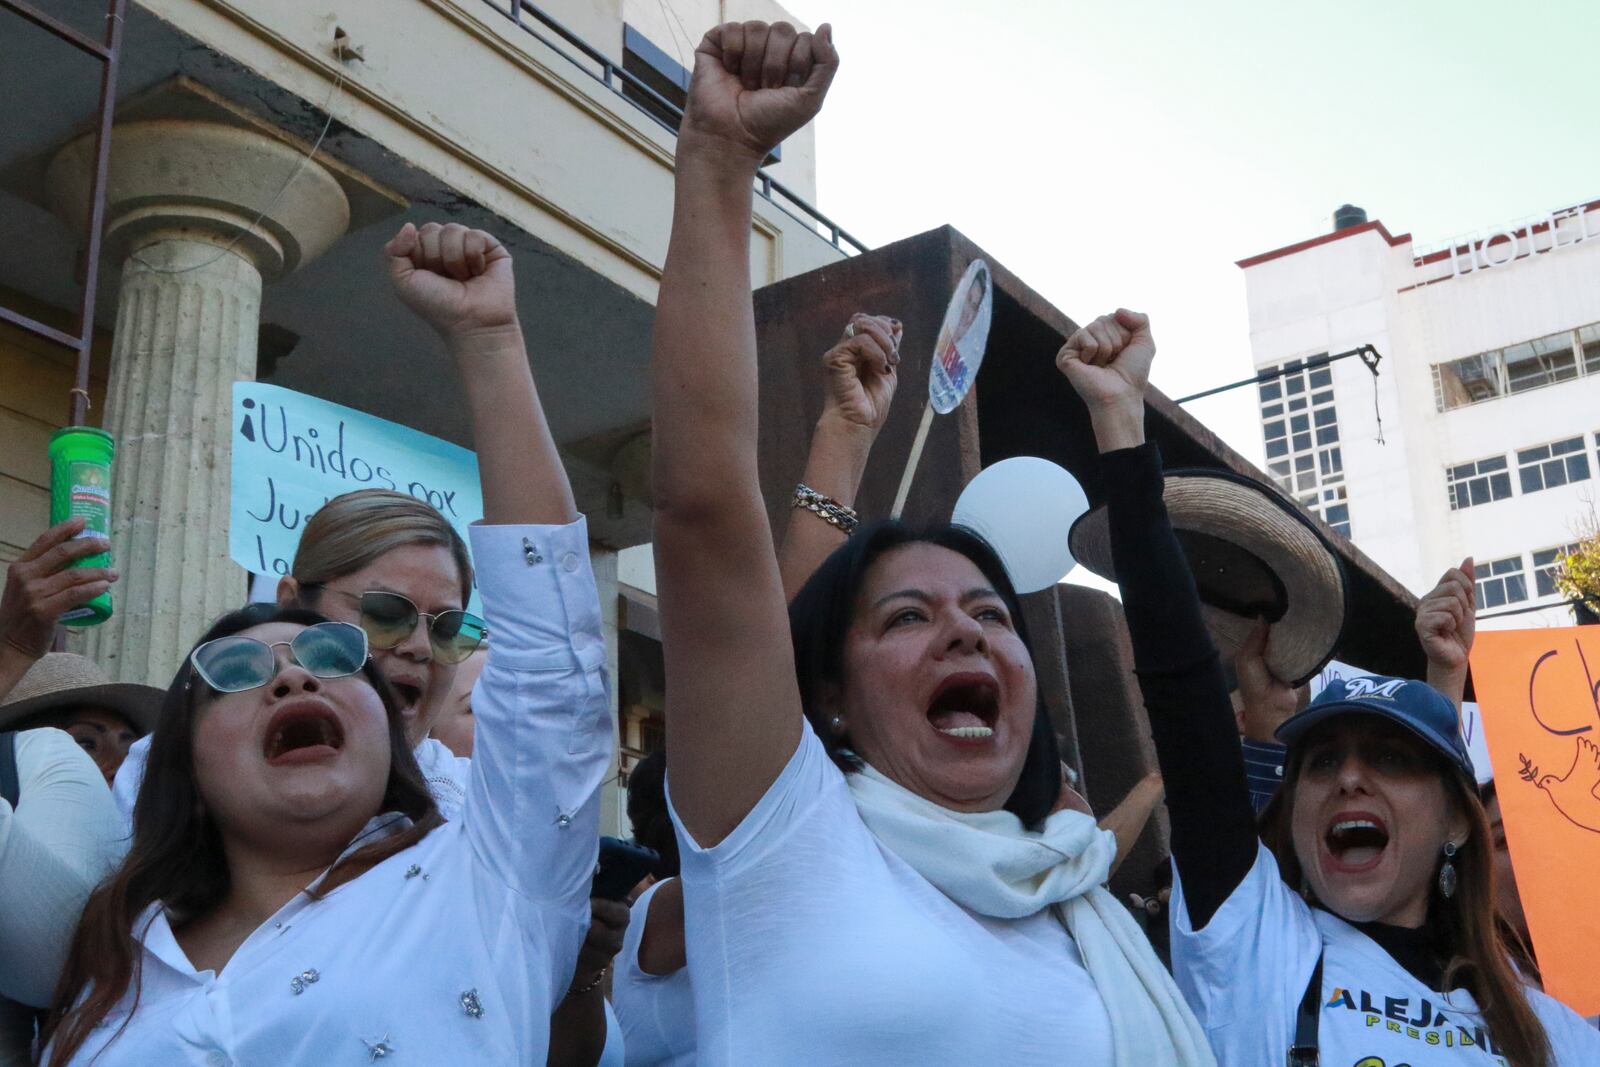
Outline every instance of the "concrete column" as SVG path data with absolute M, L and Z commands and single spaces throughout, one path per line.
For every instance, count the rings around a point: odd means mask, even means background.
M 254 379 L 262 284 L 327 249 L 348 228 L 349 203 L 332 174 L 282 141 L 251 130 L 209 122 L 157 120 L 114 127 L 107 199 L 106 261 L 123 263 L 104 425 L 116 438 L 112 526 L 113 557 L 122 577 L 113 590 L 114 616 L 91 632 L 88 650 L 116 680 L 166 686 L 188 648 L 217 616 L 245 600 L 245 573 L 228 558 L 231 392 L 234 381 Z M 68 144 L 50 165 L 50 178 L 60 213 L 83 227 L 91 146 L 86 138 Z

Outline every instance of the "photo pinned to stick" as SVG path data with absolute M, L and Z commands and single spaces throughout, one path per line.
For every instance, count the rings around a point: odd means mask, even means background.
M 983 470 L 967 484 L 956 504 L 951 521 L 980 535 L 996 550 L 1018 594 L 1041 591 L 1062 580 L 1076 564 L 1068 541 L 1072 526 L 1089 508 L 1087 497 L 1077 478 L 1061 467 L 1040 457 L 1022 456 L 1005 459 Z
M 891 510 L 891 517 L 900 518 L 934 417 L 956 410 L 969 391 L 984 357 L 992 318 L 993 298 L 992 272 L 984 260 L 976 258 L 968 265 L 948 304 L 934 350 L 929 379 L 929 396 Z

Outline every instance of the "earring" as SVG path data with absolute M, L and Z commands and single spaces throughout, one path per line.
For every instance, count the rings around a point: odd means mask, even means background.
M 835 714 L 829 720 L 831 728 L 836 732 L 841 731 L 843 724 L 842 716 Z
M 1441 895 L 1447 899 L 1452 898 L 1456 890 L 1457 880 L 1456 870 L 1453 863 L 1453 859 L 1457 851 L 1457 846 L 1451 842 L 1446 842 L 1443 848 L 1444 856 L 1444 862 L 1439 873 L 1438 884 Z

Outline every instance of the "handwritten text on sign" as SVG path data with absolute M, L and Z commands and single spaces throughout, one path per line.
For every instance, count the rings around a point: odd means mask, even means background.
M 1594 981 L 1594 961 L 1600 957 L 1600 914 L 1588 889 L 1600 876 L 1600 645 L 1600 626 L 1478 633 L 1471 657 L 1474 682 L 1483 714 L 1514 872 L 1547 991 L 1584 1015 L 1600 1013 L 1600 985 Z
M 281 575 L 289 573 L 302 528 L 313 513 L 330 498 L 360 489 L 381 488 L 405 493 L 436 507 L 465 539 L 467 526 L 482 517 L 483 507 L 476 457 L 471 451 L 413 429 L 356 410 L 279 387 L 240 381 L 233 389 L 232 474 L 230 513 L 230 557 L 254 573 Z

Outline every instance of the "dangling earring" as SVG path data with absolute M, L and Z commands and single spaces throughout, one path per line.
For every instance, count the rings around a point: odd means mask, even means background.
M 1457 846 L 1451 842 L 1446 842 L 1443 849 L 1445 859 L 1439 873 L 1438 884 L 1441 895 L 1447 899 L 1452 898 L 1456 890 L 1457 880 L 1456 870 L 1453 863 L 1453 859 L 1457 851 Z

